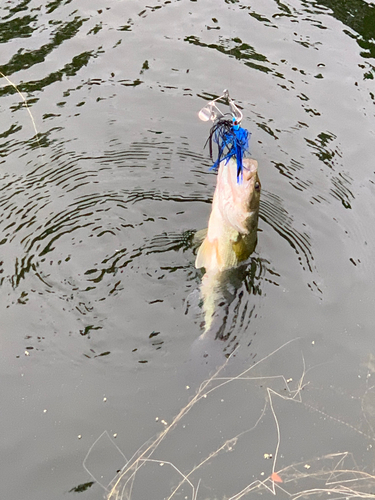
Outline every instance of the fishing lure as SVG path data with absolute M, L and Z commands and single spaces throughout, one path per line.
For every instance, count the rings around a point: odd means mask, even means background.
M 223 95 L 210 102 L 203 108 L 199 111 L 199 118 L 204 121 L 210 120 L 215 122 L 210 131 L 210 133 L 205 145 L 209 144 L 209 151 L 211 159 L 213 159 L 213 143 L 216 143 L 218 147 L 218 157 L 210 169 L 217 169 L 223 160 L 227 164 L 231 157 L 235 157 L 237 162 L 237 178 L 238 182 L 242 182 L 242 176 L 243 166 L 242 161 L 246 152 L 249 150 L 249 140 L 252 134 L 239 125 L 243 117 L 242 113 L 229 96 L 228 90 L 224 90 Z M 231 119 L 226 118 L 217 106 L 215 102 L 223 98 L 227 100 L 229 105 L 232 117 Z

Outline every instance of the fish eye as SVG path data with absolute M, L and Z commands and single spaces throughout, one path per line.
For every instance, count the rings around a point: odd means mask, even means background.
M 260 184 L 258 181 L 256 182 L 254 188 L 255 186 L 255 190 L 259 191 L 260 189 Z

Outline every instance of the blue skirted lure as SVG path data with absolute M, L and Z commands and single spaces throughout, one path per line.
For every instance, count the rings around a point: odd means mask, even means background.
M 243 166 L 242 162 L 244 155 L 249 149 L 249 140 L 252 134 L 239 125 L 235 117 L 233 117 L 232 120 L 223 118 L 218 119 L 211 129 L 206 145 L 209 144 L 209 151 L 211 159 L 213 160 L 213 142 L 217 144 L 218 148 L 217 158 L 211 169 L 217 169 L 222 161 L 225 161 L 225 165 L 233 157 L 235 157 L 237 162 L 237 179 L 240 183 L 242 179 Z
M 216 143 L 218 147 L 218 153 L 217 158 L 211 169 L 217 169 L 223 160 L 227 163 L 234 156 L 237 162 L 237 181 L 242 182 L 243 165 L 242 162 L 245 154 L 249 148 L 249 142 L 251 135 L 248 131 L 240 126 L 243 116 L 241 111 L 230 97 L 228 90 L 224 90 L 222 95 L 210 102 L 204 107 L 200 111 L 198 115 L 202 121 L 207 121 L 212 120 L 214 124 L 211 129 L 206 145 L 209 144 L 209 150 L 211 159 L 213 159 L 213 143 Z M 227 101 L 229 106 L 232 118 L 225 118 L 229 114 L 224 115 L 217 106 L 217 102 L 222 99 Z

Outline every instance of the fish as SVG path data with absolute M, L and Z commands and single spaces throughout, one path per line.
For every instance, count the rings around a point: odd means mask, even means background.
M 258 222 L 261 185 L 258 174 L 258 162 L 254 159 L 247 158 L 243 159 L 242 177 L 237 178 L 237 163 L 234 157 L 227 161 L 222 161 L 219 167 L 216 186 L 213 198 L 212 207 L 207 230 L 196 233 L 196 240 L 203 240 L 199 247 L 195 262 L 195 268 L 204 268 L 205 273 L 202 279 L 201 290 L 205 327 L 205 333 L 210 329 L 214 313 L 226 284 L 233 274 L 231 271 L 246 261 L 255 250 L 257 243 Z

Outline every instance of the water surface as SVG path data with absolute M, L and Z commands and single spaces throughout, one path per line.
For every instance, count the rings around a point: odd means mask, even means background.
M 315 487 L 315 497 L 329 493 L 344 499 L 349 486 L 358 495 L 374 492 L 373 308 L 374 286 L 373 245 L 374 144 L 375 6 L 366 0 L 318 1 L 155 0 L 153 4 L 125 1 L 10 1 L 0 6 L 1 78 L 0 175 L 1 392 L 3 404 L 1 414 L 2 495 L 7 498 L 103 498 L 113 477 L 143 444 L 167 428 L 166 437 L 138 473 L 130 498 L 169 498 L 182 477 L 201 464 L 189 477 L 196 491 L 187 483 L 173 496 L 203 499 L 251 497 L 257 493 L 273 498 L 271 473 L 279 471 L 278 495 L 289 498 Z M 198 120 L 197 111 L 226 87 L 244 112 L 243 124 L 252 133 L 251 154 L 258 160 L 262 189 L 258 246 L 227 309 L 225 342 L 212 340 L 204 345 L 208 359 L 194 349 L 202 330 L 198 294 L 202 273 L 195 269 L 191 236 L 207 224 L 216 179 L 204 144 L 210 128 Z M 232 378 L 251 367 L 247 375 L 257 379 L 233 381 L 198 401 L 173 430 L 167 426 L 192 397 L 211 369 L 210 360 L 222 359 L 237 348 L 220 375 Z M 126 498 L 124 487 L 128 475 L 116 486 L 119 497 Z M 107 434 L 92 448 L 83 469 L 83 462 L 93 443 L 106 430 Z

